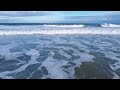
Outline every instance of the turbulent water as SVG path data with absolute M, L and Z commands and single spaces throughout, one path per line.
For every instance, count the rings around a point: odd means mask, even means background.
M 83 25 L 33 25 L 35 26 L 27 25 L 13 26 L 1 25 L 0 28 L 0 78 L 5 79 L 59 79 L 119 79 L 120 77 L 120 28 L 118 27 L 86 27 Z

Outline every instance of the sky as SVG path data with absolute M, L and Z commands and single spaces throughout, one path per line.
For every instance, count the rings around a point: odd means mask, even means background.
M 120 23 L 120 11 L 0 11 L 0 23 Z

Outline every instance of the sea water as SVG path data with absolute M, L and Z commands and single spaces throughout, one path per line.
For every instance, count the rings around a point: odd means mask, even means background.
M 115 25 L 108 25 L 104 26 L 99 24 L 24 24 L 26 23 L 22 24 L 18 23 L 20 24 L 0 24 L 0 78 L 5 79 L 119 79 L 120 77 L 120 29 L 117 24 L 116 28 Z

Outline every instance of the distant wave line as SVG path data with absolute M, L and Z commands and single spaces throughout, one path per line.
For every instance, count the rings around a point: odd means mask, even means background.
M 49 35 L 60 34 L 67 34 L 65 35 L 72 34 L 120 34 L 120 30 L 41 30 L 39 31 L 33 30 L 31 31 L 0 31 L 0 35 L 22 35 L 20 34 L 26 35 L 39 34 L 45 34 Z

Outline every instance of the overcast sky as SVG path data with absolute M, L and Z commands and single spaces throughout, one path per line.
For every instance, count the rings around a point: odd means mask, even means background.
M 0 23 L 120 23 L 120 11 L 0 11 Z

